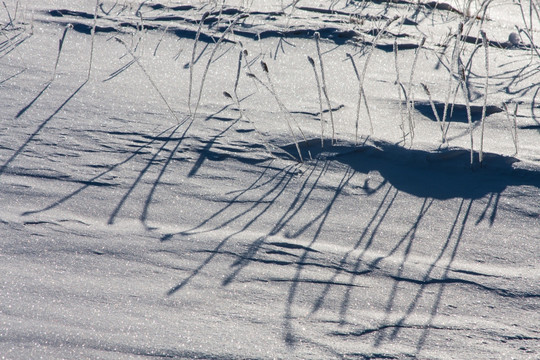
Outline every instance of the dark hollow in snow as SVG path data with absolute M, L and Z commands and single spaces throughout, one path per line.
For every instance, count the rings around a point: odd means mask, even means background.
M 446 121 L 465 123 L 468 123 L 467 109 L 465 104 L 448 104 Z M 414 105 L 415 109 L 419 111 L 424 116 L 433 121 L 437 121 L 429 102 L 425 101 L 416 101 Z M 470 105 L 471 119 L 472 122 L 480 121 L 482 114 L 482 105 Z M 505 111 L 501 108 L 494 105 L 488 105 L 486 108 L 486 116 Z M 445 104 L 441 102 L 433 102 L 440 120 L 442 120 L 444 111 Z
M 379 173 L 384 179 L 383 183 L 371 188 L 368 180 L 365 185 L 369 192 L 376 192 L 388 182 L 397 189 L 413 196 L 443 200 L 454 198 L 478 199 L 488 195 L 499 195 L 509 186 L 532 186 L 540 188 L 540 170 L 520 169 L 512 165 L 520 161 L 516 158 L 492 153 L 484 153 L 483 163 L 478 165 L 478 153 L 474 152 L 474 165 L 470 167 L 470 153 L 469 149 L 455 148 L 438 151 L 430 151 L 409 149 L 396 145 L 379 141 L 371 145 L 362 145 L 356 146 L 352 143 L 341 142 L 334 146 L 329 139 L 321 149 L 321 139 L 310 139 L 307 144 L 303 142 L 299 143 L 303 159 L 308 162 L 327 161 L 336 161 L 351 167 L 355 171 L 366 174 L 373 172 Z M 296 156 L 298 152 L 294 143 L 282 147 L 285 151 Z

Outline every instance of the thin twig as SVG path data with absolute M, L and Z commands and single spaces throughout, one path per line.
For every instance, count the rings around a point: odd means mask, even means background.
M 158 87 L 139 60 L 122 39 L 115 37 L 115 40 L 121 43 L 125 47 L 127 52 L 130 54 L 142 71 L 168 108 L 169 111 L 180 126 L 188 120 L 186 118 L 182 121 L 179 119 Z
M 319 100 L 320 113 L 321 133 L 321 147 L 324 147 L 324 120 L 323 116 L 322 97 L 320 83 L 315 64 L 314 60 L 309 56 L 307 57 L 313 69 L 317 87 Z
M 461 77 L 460 82 L 464 97 L 466 104 L 467 117 L 469 126 L 470 142 L 470 164 L 472 168 L 474 161 L 474 151 L 473 130 L 472 119 L 469 98 L 469 93 L 466 80 L 465 69 L 462 65 L 459 69 Z
M 481 132 L 480 145 L 479 160 L 480 166 L 483 161 L 483 151 L 484 133 L 486 112 L 488 91 L 489 79 L 489 69 L 488 44 L 486 34 L 484 31 L 480 31 L 481 37 L 482 35 L 483 45 L 485 49 L 485 67 L 486 71 L 485 78 L 485 85 L 484 100 L 482 109 L 481 126 Z
M 209 12 L 205 12 L 202 17 L 199 23 L 199 25 L 195 38 L 192 53 L 192 55 L 189 66 L 189 73 L 188 96 L 188 101 L 187 101 L 190 114 L 192 114 L 191 107 L 192 84 L 193 80 L 193 66 L 194 66 L 196 50 L 201 31 L 204 20 L 209 16 Z
M 332 144 L 335 144 L 335 127 L 332 109 L 328 93 L 325 77 L 324 66 L 323 64 L 319 41 L 320 39 L 320 34 L 317 32 L 315 32 L 314 38 L 315 37 L 317 52 L 318 54 L 321 73 L 322 87 L 322 91 L 325 97 L 330 117 L 332 129 Z

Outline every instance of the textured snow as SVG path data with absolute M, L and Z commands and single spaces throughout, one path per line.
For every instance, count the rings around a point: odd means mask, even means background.
M 466 104 L 461 89 L 449 99 L 457 105 L 448 121 L 448 144 L 441 144 L 441 131 L 421 83 L 426 84 L 441 116 L 448 90 L 448 66 L 458 25 L 465 9 L 462 2 L 450 1 L 445 9 L 433 9 L 433 2 L 338 1 L 296 2 L 294 8 L 280 1 L 149 1 L 104 1 L 98 11 L 91 73 L 88 80 L 95 3 L 91 1 L 23 1 L 8 1 L 0 12 L 0 103 L 0 359 L 151 358 L 206 359 L 409 359 L 534 359 L 540 357 L 540 238 L 539 57 L 522 31 L 518 47 L 516 28 L 524 29 L 518 4 L 495 0 L 488 8 L 482 27 L 489 39 L 489 79 L 483 165 L 478 163 L 485 78 L 485 57 L 477 19 L 463 42 L 462 61 L 472 60 L 468 79 L 474 131 L 474 165 L 470 167 L 470 140 Z M 335 124 L 334 145 L 328 108 L 323 96 L 324 142 L 321 148 L 320 104 L 310 56 L 320 71 L 314 32 L 319 32 L 326 84 Z M 358 140 L 355 129 L 359 85 L 348 54 L 361 72 L 374 40 L 375 44 L 363 84 L 373 124 L 372 134 L 364 102 L 360 110 Z M 413 139 L 410 132 L 405 98 L 397 94 L 394 40 L 398 45 L 398 66 L 401 83 L 415 101 Z M 203 77 L 205 82 L 195 117 L 189 115 L 188 95 L 192 49 L 202 15 L 210 12 L 201 29 L 193 71 L 191 110 L 195 109 Z M 242 110 L 223 91 L 234 97 L 239 53 L 246 49 L 236 90 Z M 216 46 L 225 29 L 243 13 L 249 14 Z M 518 153 L 512 140 L 514 106 L 517 102 Z M 397 14 L 400 18 L 378 39 L 377 32 Z M 408 83 L 416 50 L 420 51 L 412 84 Z M 540 39 L 538 17 L 533 17 L 534 42 Z M 481 2 L 471 2 L 473 14 Z

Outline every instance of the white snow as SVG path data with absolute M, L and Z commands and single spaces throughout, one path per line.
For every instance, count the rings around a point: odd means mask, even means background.
M 336 1 L 103 1 L 98 8 L 90 78 L 89 71 L 95 3 L 91 1 L 6 1 L 0 12 L 0 348 L 0 359 L 151 358 L 208 359 L 465 359 L 534 359 L 540 357 L 540 161 L 539 132 L 540 56 L 526 35 L 538 44 L 540 19 L 523 0 L 526 24 L 517 3 L 495 0 L 477 18 L 463 18 L 464 1 L 448 1 L 454 10 L 431 8 L 434 2 Z M 447 96 L 450 64 L 459 22 L 464 21 L 468 40 L 478 38 L 480 43 L 459 42 L 466 73 L 473 124 L 474 164 L 470 166 L 470 136 L 465 99 L 455 76 L 452 81 L 449 100 L 454 106 L 445 144 L 422 83 L 426 84 L 441 115 Z M 335 144 L 324 95 L 324 147 L 321 143 L 320 103 L 310 55 L 321 77 L 314 32 L 319 32 L 327 89 L 335 125 Z M 482 106 L 484 101 L 486 66 L 480 31 L 485 31 L 489 42 L 488 115 L 484 127 L 484 162 L 479 164 Z M 375 40 L 363 85 L 373 125 L 372 134 L 364 101 L 361 106 L 356 140 L 358 82 L 348 53 L 361 73 Z M 397 84 L 393 41 L 398 41 L 397 65 L 403 88 L 415 103 L 410 116 Z M 188 99 L 193 44 L 202 15 L 210 12 L 202 27 L 195 56 L 190 107 Z M 225 29 L 243 13 L 249 13 L 217 44 Z M 375 35 L 394 15 L 399 16 L 378 39 Z M 512 33 L 519 34 L 521 47 L 507 41 Z M 244 52 L 235 95 L 239 53 Z M 419 51 L 413 79 L 409 84 L 415 52 Z M 483 3 L 470 1 L 472 14 Z M 195 106 L 205 77 L 200 104 Z M 426 44 L 417 50 L 423 36 Z

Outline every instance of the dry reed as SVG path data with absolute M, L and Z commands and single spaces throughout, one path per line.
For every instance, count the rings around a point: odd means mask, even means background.
M 350 53 L 346 53 L 351 62 L 352 66 L 358 81 L 358 99 L 356 112 L 355 131 L 355 144 L 358 145 L 359 118 L 360 114 L 361 102 L 363 98 L 366 109 L 366 113 L 367 113 L 370 126 L 370 131 L 373 135 L 373 126 L 368 104 L 362 84 L 361 78 L 355 63 L 354 59 Z
M 479 156 L 479 163 L 482 164 L 483 160 L 483 150 L 484 136 L 485 122 L 487 103 L 488 92 L 489 80 L 489 58 L 488 43 L 486 34 L 484 31 L 480 31 L 483 43 L 485 50 L 485 68 L 486 72 L 485 77 L 485 86 L 484 99 L 482 108 L 481 125 L 480 147 Z
M 317 53 L 318 53 L 322 84 L 322 91 L 326 101 L 328 108 L 331 123 L 332 131 L 332 144 L 335 144 L 335 127 L 333 114 L 327 88 L 324 69 L 320 47 L 319 41 L 320 39 L 320 35 L 317 31 L 314 35 L 316 43 Z
M 473 129 L 472 118 L 470 106 L 469 95 L 466 78 L 465 69 L 462 65 L 459 68 L 460 80 L 460 84 L 463 94 L 466 105 L 467 117 L 469 126 L 470 142 L 470 164 L 472 168 L 474 161 L 474 148 Z
M 307 56 L 308 60 L 311 65 L 313 69 L 317 87 L 319 101 L 319 105 L 320 111 L 319 109 L 321 128 L 321 147 L 324 147 L 324 121 L 323 114 L 322 97 L 320 83 L 314 60 L 309 56 Z

